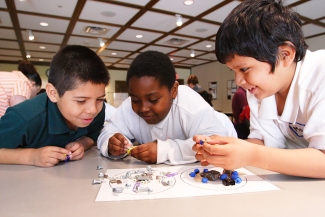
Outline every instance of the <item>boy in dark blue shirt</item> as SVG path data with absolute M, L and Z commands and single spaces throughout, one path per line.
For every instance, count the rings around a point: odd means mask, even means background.
M 94 145 L 103 126 L 105 115 L 105 108 L 104 104 L 105 94 L 105 87 L 108 85 L 110 77 L 107 69 L 105 65 L 95 52 L 85 47 L 77 45 L 63 47 L 53 58 L 50 67 L 49 83 L 46 86 L 46 93 L 41 94 L 16 106 L 9 108 L 6 113 L 0 120 L 0 164 L 24 164 L 45 167 L 55 166 L 59 161 L 68 159 L 73 160 L 78 160 L 82 159 L 84 155 L 84 151 Z

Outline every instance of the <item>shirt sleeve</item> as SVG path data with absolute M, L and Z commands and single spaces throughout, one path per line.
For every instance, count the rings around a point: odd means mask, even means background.
M 10 107 L 11 108 L 8 108 L 5 115 L 0 118 L 0 148 L 5 148 L 12 149 L 17 148 L 17 147 L 26 145 L 26 139 L 28 132 L 27 133 L 28 127 L 28 123 L 23 119 L 24 118 L 17 113 L 16 113 L 14 109 Z
M 125 136 L 126 140 L 127 138 L 131 144 L 130 139 L 133 139 L 133 136 L 127 126 L 129 124 L 125 122 L 128 121 L 133 121 L 128 118 L 132 118 L 128 114 L 130 108 L 131 110 L 131 104 L 126 101 L 125 100 L 116 111 L 114 115 L 109 119 L 107 123 L 102 130 L 98 138 L 97 142 L 97 146 L 103 156 L 108 157 L 108 141 L 110 137 L 111 137 L 116 133 L 120 133 Z
M 204 109 L 200 109 L 199 113 L 189 115 L 185 113 L 181 118 L 181 124 L 184 131 L 188 139 L 183 140 L 177 139 L 168 139 L 164 141 L 158 139 L 158 147 L 157 164 L 162 163 L 173 165 L 181 164 L 192 163 L 196 161 L 195 157 L 195 153 L 192 149 L 193 144 L 194 146 L 193 136 L 198 135 L 204 135 L 209 136 L 213 135 L 228 136 L 232 136 L 237 137 L 235 130 L 231 122 L 227 116 L 221 113 L 214 111 L 212 107 Z

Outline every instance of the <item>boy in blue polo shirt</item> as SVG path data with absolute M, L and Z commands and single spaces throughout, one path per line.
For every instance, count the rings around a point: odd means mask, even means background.
M 49 82 L 46 87 L 46 93 L 41 94 L 36 97 L 8 109 L 5 114 L 0 120 L 0 164 L 22 164 L 39 166 L 44 167 L 51 167 L 64 160 L 78 160 L 82 159 L 84 155 L 84 151 L 94 145 L 103 126 L 105 115 L 105 108 L 104 104 L 105 94 L 105 86 L 108 85 L 110 77 L 107 69 L 105 65 L 95 52 L 85 47 L 77 45 L 63 47 L 53 58 L 50 67 Z

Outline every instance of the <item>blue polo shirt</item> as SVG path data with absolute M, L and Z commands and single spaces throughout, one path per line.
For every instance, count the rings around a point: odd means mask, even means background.
M 94 119 L 91 124 L 84 128 L 79 128 L 75 131 L 71 130 L 66 123 L 56 104 L 49 100 L 46 93 L 43 93 L 29 100 L 27 100 L 15 106 L 8 108 L 4 116 L 1 117 L 0 122 L 0 148 L 15 148 L 19 147 L 28 148 L 38 148 L 46 146 L 56 146 L 64 148 L 67 144 L 76 140 L 84 136 L 91 138 L 95 142 L 96 142 L 104 123 L 105 113 L 105 108 L 104 103 L 102 109 L 98 115 Z

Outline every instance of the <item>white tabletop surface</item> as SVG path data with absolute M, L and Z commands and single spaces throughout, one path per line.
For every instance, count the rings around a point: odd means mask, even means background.
M 117 161 L 110 160 L 102 157 L 96 147 L 85 152 L 84 160 L 63 163 L 51 168 L 42 168 L 33 166 L 15 165 L 0 165 L 0 216 L 7 217 L 31 216 L 35 217 L 42 216 L 77 216 L 98 217 L 102 216 L 117 217 L 131 216 L 154 217 L 193 216 L 197 217 L 254 216 L 262 217 L 267 216 L 291 216 L 295 217 L 306 216 L 325 216 L 325 211 L 323 207 L 325 199 L 325 180 L 294 177 L 283 175 L 252 167 L 245 168 L 269 181 L 281 189 L 280 191 L 273 191 L 223 195 L 182 198 L 128 201 L 110 202 L 94 202 L 101 185 L 92 185 L 92 180 L 97 179 L 99 171 L 95 168 L 99 165 L 104 167 L 103 173 L 107 169 L 120 169 L 146 167 L 147 164 L 130 157 Z M 151 165 L 157 167 L 167 165 Z

